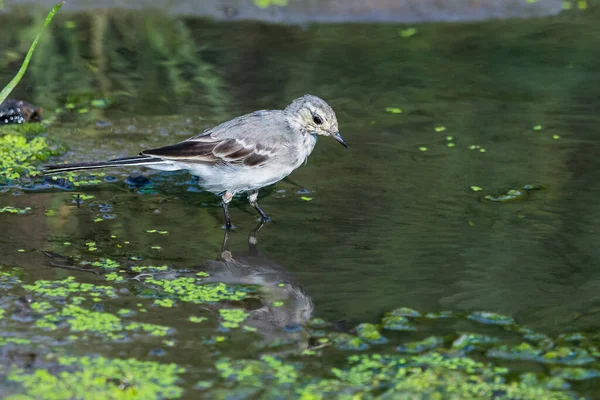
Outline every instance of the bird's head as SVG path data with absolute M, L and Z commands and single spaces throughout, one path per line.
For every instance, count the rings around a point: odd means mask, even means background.
M 339 132 L 338 124 L 334 110 L 321 98 L 311 95 L 305 95 L 295 100 L 286 107 L 285 111 L 295 122 L 299 123 L 304 131 L 314 135 L 331 136 L 345 147 L 347 147 L 346 143 Z

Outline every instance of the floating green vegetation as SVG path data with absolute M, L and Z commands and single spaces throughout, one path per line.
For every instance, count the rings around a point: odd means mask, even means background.
M 182 277 L 170 280 L 149 278 L 143 282 L 151 285 L 160 290 L 161 295 L 170 297 L 184 302 L 199 303 L 207 303 L 223 301 L 239 301 L 246 298 L 247 293 L 239 288 L 228 286 L 224 283 L 208 284 L 202 284 L 200 278 Z
M 462 333 L 452 344 L 452 348 L 458 350 L 466 352 L 472 351 L 476 349 L 482 349 L 482 347 L 497 343 L 500 340 L 497 338 L 485 335 L 473 333 Z
M 428 350 L 432 350 L 437 348 L 441 346 L 444 342 L 443 338 L 432 336 L 420 341 L 411 342 L 405 343 L 397 347 L 398 351 L 406 353 L 421 353 Z
M 410 309 L 401 308 L 385 314 L 382 320 L 382 325 L 383 329 L 395 331 L 415 331 L 416 327 L 412 325 L 408 317 L 410 313 L 405 311 Z
M 254 4 L 260 8 L 267 8 L 272 5 L 275 6 L 287 6 L 288 4 L 288 0 L 254 0 Z
M 79 194 L 73 194 L 72 197 L 78 200 L 85 201 L 87 201 L 95 198 L 95 196 L 93 195 L 82 194 L 78 193 Z
M 27 137 L 15 134 L 7 134 L 0 137 L 0 184 L 5 184 L 23 177 L 40 175 L 40 172 L 36 169 L 39 162 L 44 161 L 55 155 L 61 154 L 64 150 L 61 146 L 52 145 L 46 138 L 40 136 L 29 139 Z
M 512 189 L 503 194 L 497 195 L 486 195 L 484 198 L 487 200 L 494 202 L 498 202 L 502 203 L 511 202 L 523 199 L 527 193 L 519 189 Z
M 478 322 L 486 324 L 503 325 L 510 325 L 515 323 L 513 318 L 498 314 L 490 312 L 480 311 L 476 311 L 467 316 L 468 319 Z
M 401 108 L 395 107 L 386 107 L 385 110 L 386 112 L 394 114 L 398 114 L 402 113 L 403 110 Z
M 112 359 L 101 357 L 58 357 L 54 364 L 59 368 L 37 369 L 32 373 L 20 368 L 12 368 L 7 380 L 14 383 L 21 383 L 23 390 L 23 395 L 17 394 L 4 398 L 13 400 L 22 399 L 50 399 L 55 400 L 84 399 L 137 399 L 180 398 L 184 390 L 176 385 L 180 375 L 186 370 L 174 364 L 163 364 L 147 361 L 139 361 L 132 359 Z
M 399 30 L 399 35 L 403 38 L 408 38 L 413 36 L 417 33 L 417 29 L 416 28 L 410 27 L 410 28 Z
M 563 387 L 565 382 L 555 378 L 508 381 L 505 377 L 508 369 L 496 367 L 464 357 L 454 357 L 435 352 L 423 355 L 353 355 L 348 357 L 345 364 L 327 371 L 324 379 L 313 376 L 311 372 L 303 369 L 301 365 L 286 363 L 272 356 L 264 356 L 257 360 L 242 360 L 220 359 L 215 367 L 226 384 L 226 389 L 210 389 L 209 393 L 222 398 L 234 398 L 241 395 L 250 396 L 260 394 L 261 398 L 339 399 L 354 398 L 380 398 L 385 399 L 404 398 L 427 399 L 542 399 L 560 400 L 573 398 L 567 394 L 553 390 L 547 387 Z
M 76 305 L 68 304 L 56 313 L 45 315 L 36 321 L 36 326 L 40 328 L 51 330 L 58 330 L 65 323 L 68 325 L 71 332 L 87 332 L 100 335 L 103 339 L 121 340 L 126 338 L 126 331 L 142 331 L 154 336 L 166 336 L 171 328 L 153 324 L 133 322 L 123 322 L 119 316 L 113 314 L 93 311 L 91 311 Z
M 140 273 L 145 272 L 143 273 L 162 272 L 167 271 L 169 267 L 167 265 L 159 266 L 147 265 L 149 266 L 135 266 L 131 267 L 131 271 L 133 272 Z
M 524 342 L 516 346 L 503 345 L 489 350 L 487 356 L 493 358 L 498 358 L 514 360 L 529 360 L 549 364 L 562 364 L 574 366 L 590 363 L 596 360 L 584 349 L 569 347 L 559 347 L 548 350 L 534 346 L 528 343 Z
M 98 261 L 92 262 L 91 265 L 96 267 L 100 267 L 104 269 L 115 269 L 120 267 L 119 263 L 111 259 L 107 258 L 102 258 Z
M 8 267 L 0 266 L 0 287 L 7 285 L 12 285 L 20 283 L 21 281 L 22 272 L 20 268 L 14 267 Z
M 3 206 L 5 207 L 0 207 L 0 213 L 5 213 L 20 214 L 24 214 L 28 213 L 31 209 L 31 207 L 28 207 L 21 209 L 11 206 Z
M 249 315 L 245 310 L 236 308 L 237 309 L 220 309 L 219 312 L 221 319 L 221 326 L 228 329 L 231 328 L 239 328 L 240 326 L 246 319 Z
M 147 230 L 144 232 L 148 233 L 152 233 L 164 235 L 170 233 L 166 230 L 162 230 L 150 229 L 152 230 Z
M 62 280 L 51 281 L 45 280 L 38 280 L 32 285 L 23 285 L 24 289 L 35 293 L 41 295 L 54 298 L 66 298 L 72 295 L 85 293 L 92 297 L 97 297 L 104 296 L 112 298 L 117 297 L 116 290 L 111 286 L 106 286 L 77 282 L 74 277 L 68 277 Z
M 1 337 L 0 340 L 0 346 L 3 346 L 11 344 L 16 345 L 27 345 L 31 344 L 31 340 L 30 339 L 15 337 Z M 4 310 L 0 310 L 0 317 L 1 315 Z
M 337 348 L 343 350 L 367 350 L 370 346 L 359 337 L 344 333 L 341 333 L 333 336 L 333 345 Z M 319 342 L 323 343 L 329 340 L 321 341 Z M 327 339 L 326 337 L 321 339 Z
M 164 299 L 156 299 L 153 304 L 161 307 L 170 308 L 174 307 L 175 303 L 173 300 L 174 299 L 166 298 Z
M 363 323 L 356 326 L 356 331 L 360 339 L 368 343 L 379 344 L 387 342 L 387 339 L 381 335 L 376 325 L 367 323 Z

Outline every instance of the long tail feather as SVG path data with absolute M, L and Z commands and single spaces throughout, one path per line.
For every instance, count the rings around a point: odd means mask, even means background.
M 163 162 L 162 158 L 146 156 L 136 156 L 132 157 L 129 157 L 100 162 L 78 163 L 53 165 L 43 166 L 43 174 L 52 174 L 71 171 L 94 169 L 114 167 L 131 166 L 155 165 Z

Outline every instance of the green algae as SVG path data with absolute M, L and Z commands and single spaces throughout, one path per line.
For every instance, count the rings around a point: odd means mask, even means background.
M 378 329 L 376 325 L 367 323 L 362 323 L 355 328 L 359 338 L 367 343 L 378 344 L 386 343 L 387 339 L 383 336 L 381 334 Z
M 222 283 L 210 284 L 201 284 L 200 280 L 196 278 L 184 277 L 173 279 L 159 279 L 149 278 L 145 280 L 145 283 L 155 287 L 156 289 L 160 289 L 161 294 L 184 302 L 197 303 L 209 303 L 223 301 L 240 301 L 246 298 L 247 293 L 237 288 Z
M 22 385 L 24 394 L 10 395 L 4 399 L 16 400 L 41 398 L 50 400 L 89 399 L 135 399 L 180 398 L 184 390 L 177 386 L 179 375 L 183 373 L 185 369 L 174 364 L 163 364 L 147 361 L 140 361 L 132 359 L 113 359 L 101 357 L 62 357 L 57 358 L 56 363 L 59 368 L 37 369 L 32 373 L 20 368 L 13 368 L 8 375 L 7 381 Z
M 3 206 L 5 207 L 0 207 L 0 213 L 4 213 L 21 214 L 27 214 L 30 210 L 31 212 L 31 207 L 27 207 L 22 209 L 11 206 Z
M 175 304 L 174 300 L 169 298 L 164 298 L 166 299 L 158 299 L 154 300 L 153 304 L 158 306 L 167 308 L 171 308 L 175 306 Z
M 405 343 L 397 347 L 397 350 L 404 353 L 421 353 L 428 350 L 432 350 L 438 348 L 444 343 L 444 339 L 439 337 L 432 336 L 420 341 L 411 342 Z
M 20 268 L 12 267 L 13 268 L 8 267 L 0 266 L 0 288 L 7 289 L 17 285 L 21 284 L 22 271 Z
M 102 258 L 98 261 L 92 262 L 91 265 L 96 267 L 100 267 L 104 269 L 115 269 L 120 267 L 120 263 L 117 262 L 109 258 Z
M 551 349 L 546 349 L 534 346 L 528 343 L 524 342 L 516 346 L 502 345 L 491 349 L 487 352 L 487 356 L 491 358 L 499 358 L 513 360 L 524 360 L 535 361 L 540 363 L 551 364 L 578 365 L 586 364 L 594 362 L 595 358 L 591 356 L 587 350 L 573 347 L 559 347 Z
M 396 315 L 394 310 L 391 312 L 386 314 L 382 319 L 381 324 L 383 329 L 394 331 L 415 331 L 416 327 L 412 325 L 410 320 L 406 316 L 400 315 Z
M 159 266 L 147 265 L 149 266 L 135 266 L 131 267 L 131 271 L 133 272 L 140 273 L 144 272 L 145 273 L 159 272 L 163 272 L 167 271 L 169 267 L 167 265 Z
M 369 349 L 369 345 L 360 338 L 359 337 L 344 333 L 341 333 L 333 336 L 333 345 L 337 348 L 343 350 L 360 350 L 360 351 Z
M 524 198 L 526 194 L 525 192 L 519 189 L 512 189 L 503 194 L 497 195 L 486 195 L 484 198 L 487 200 L 494 202 L 498 202 L 503 203 L 516 201 L 520 200 Z
M 105 339 L 118 340 L 126 339 L 126 331 L 142 331 L 154 336 L 166 336 L 169 332 L 170 328 L 163 326 L 153 324 L 133 322 L 125 322 L 118 316 L 113 314 L 95 311 L 91 311 L 73 304 L 68 304 L 59 311 L 55 313 L 46 315 L 36 321 L 36 326 L 43 329 L 52 330 L 60 329 L 64 322 L 67 324 L 71 332 L 87 332 L 99 335 Z
M 249 314 L 245 310 L 236 308 L 237 309 L 219 309 L 219 313 L 221 320 L 221 326 L 228 329 L 233 328 L 239 328 L 242 323 L 248 318 Z
M 510 317 L 494 313 L 482 311 L 476 311 L 467 316 L 468 319 L 481 323 L 485 324 L 500 325 L 511 325 L 515 323 L 514 319 Z
M 299 364 L 284 363 L 281 359 L 264 355 L 259 360 L 243 360 L 221 359 L 215 364 L 226 389 L 209 390 L 209 394 L 216 398 L 231 398 L 260 393 L 265 398 L 327 399 L 374 398 L 390 399 L 401 398 L 430 399 L 536 399 L 540 398 L 558 400 L 574 398 L 567 394 L 547 388 L 549 380 L 507 381 L 505 375 L 508 370 L 462 357 L 450 357 L 434 351 L 423 356 L 370 354 L 349 356 L 343 365 L 327 370 L 324 378 L 317 378 Z M 554 380 L 554 387 L 561 381 Z
M 24 289 L 46 297 L 57 298 L 66 298 L 74 294 L 78 294 L 85 293 L 91 296 L 105 296 L 111 298 L 117 297 L 116 290 L 111 286 L 95 285 L 93 284 L 77 282 L 74 277 L 68 277 L 62 280 L 53 281 L 43 280 L 39 280 L 30 285 L 23 285 Z
M 64 152 L 64 148 L 51 143 L 45 137 L 39 136 L 29 139 L 23 135 L 9 133 L 0 137 L 0 184 L 6 184 L 12 181 L 28 176 L 36 176 L 41 174 L 38 169 L 38 164 Z
M 499 339 L 491 336 L 474 333 L 462 333 L 452 344 L 452 348 L 458 350 L 469 352 L 475 350 L 480 350 L 489 345 L 497 343 L 500 341 Z

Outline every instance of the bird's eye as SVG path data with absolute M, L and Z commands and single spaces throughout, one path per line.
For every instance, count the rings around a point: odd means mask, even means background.
M 323 122 L 321 118 L 319 116 L 315 115 L 313 117 L 313 122 L 318 125 L 321 125 Z

